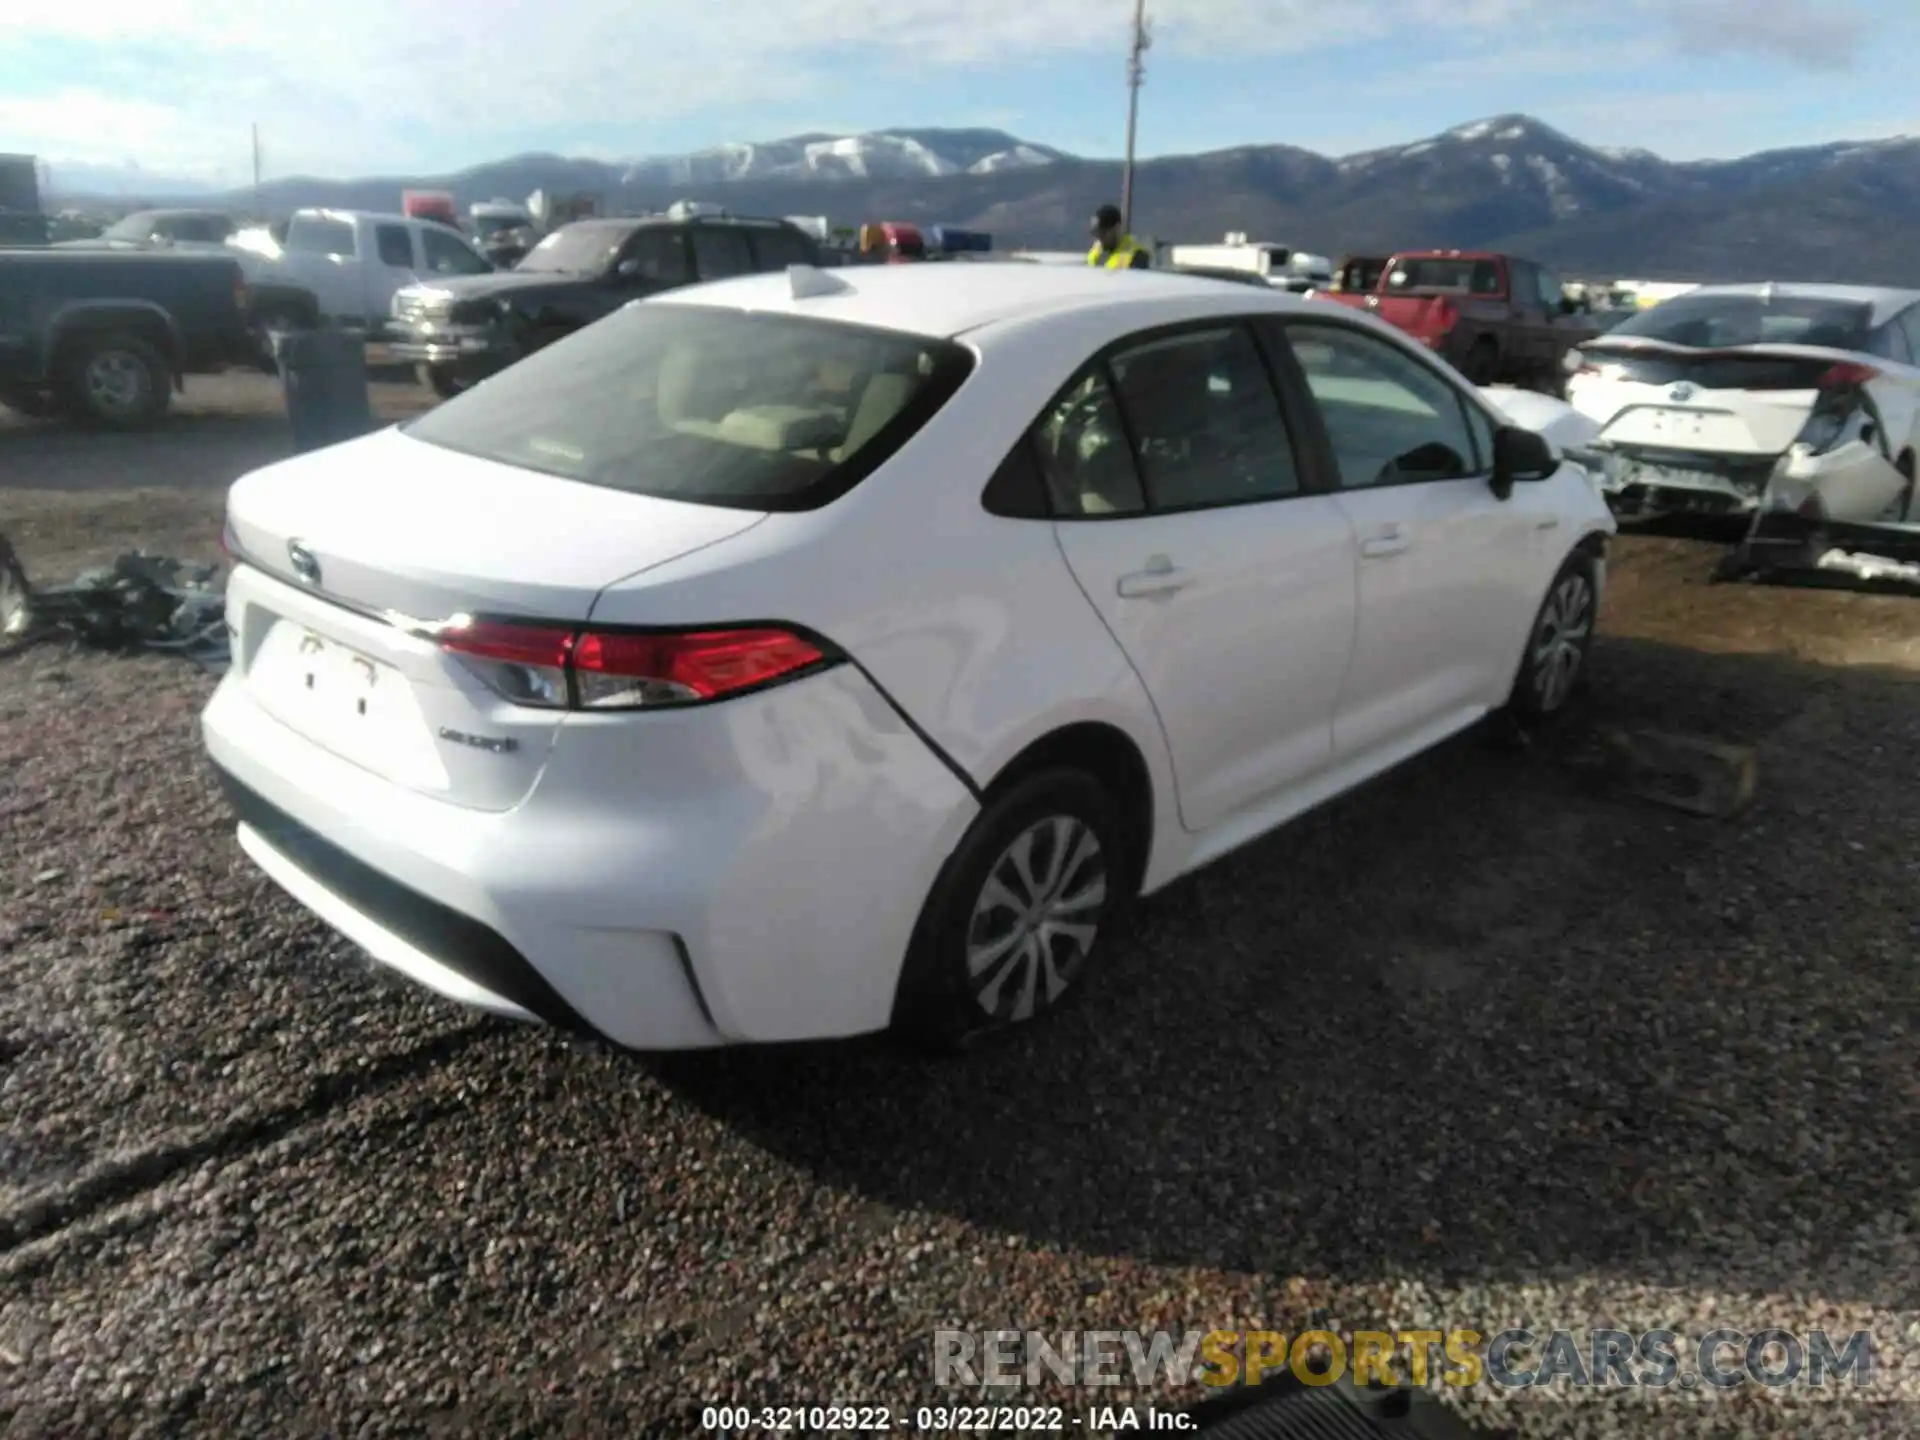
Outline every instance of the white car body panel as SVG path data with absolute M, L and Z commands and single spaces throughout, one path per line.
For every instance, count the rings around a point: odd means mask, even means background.
M 1719 497 L 1733 509 L 1796 508 L 1813 498 L 1832 519 L 1866 524 L 1893 519 L 1910 486 L 1895 462 L 1920 450 L 1920 367 L 1882 354 L 1801 344 L 1764 343 L 1701 351 L 1657 339 L 1608 333 L 1580 348 L 1585 364 L 1567 380 L 1568 402 L 1601 429 L 1595 442 L 1602 451 L 1624 451 L 1620 463 L 1609 466 L 1605 482 L 1612 493 L 1637 485 Z M 1799 442 L 1822 396 L 1815 388 L 1749 389 L 1670 381 L 1650 383 L 1630 378 L 1622 366 L 1636 357 L 1707 361 L 1717 357 L 1869 367 L 1875 374 L 1864 386 L 1885 433 L 1865 439 L 1857 423 L 1821 450 Z M 1840 300 L 1872 306 L 1875 325 L 1920 300 L 1920 292 L 1784 284 L 1772 288 L 1782 296 Z M 1695 295 L 1751 295 L 1759 286 L 1695 287 Z M 1721 462 L 1754 461 L 1736 481 Z
M 398 214 L 320 209 L 297 210 L 289 221 L 290 229 L 315 220 L 342 222 L 354 229 L 353 254 L 326 254 L 279 246 L 262 228 L 239 232 L 227 244 L 252 283 L 273 282 L 301 287 L 314 294 L 323 317 L 349 328 L 376 332 L 388 321 L 396 293 L 433 277 L 424 252 L 423 232 L 431 229 L 471 250 L 477 264 L 490 272 L 493 267 L 463 233 L 435 222 Z M 376 232 L 383 227 L 399 227 L 407 230 L 412 263 L 402 266 L 383 261 Z
M 1598 437 L 1602 426 L 1568 402 L 1539 392 L 1501 385 L 1480 386 L 1481 396 L 1516 425 L 1543 435 L 1560 452 L 1585 449 Z
M 1148 517 L 1129 523 L 1058 523 L 1053 527 L 1075 578 L 1153 698 L 1173 759 L 1179 810 L 1186 828 L 1198 832 L 1282 788 L 1305 782 L 1334 763 L 1333 718 L 1349 665 L 1356 622 L 1354 535 L 1339 496 L 1299 496 L 1257 504 Z
M 242 840 L 268 873 L 373 955 L 452 997 L 509 1015 L 528 1010 L 446 964 L 419 935 L 380 919 L 303 857 L 314 842 L 505 940 L 592 1026 L 622 1044 L 649 1049 L 848 1035 L 883 1028 L 923 901 L 996 776 L 1033 744 L 1072 726 L 1116 731 L 1141 757 L 1153 801 L 1144 889 L 1153 890 L 1453 732 L 1504 701 L 1550 575 L 1574 546 L 1615 526 L 1576 466 L 1496 500 L 1482 478 L 1095 523 L 1001 518 L 981 506 L 984 484 L 1054 392 L 1104 344 L 1182 319 L 1269 314 L 1351 325 L 1417 355 L 1392 328 L 1264 291 L 1177 277 L 1008 266 L 964 272 L 936 266 L 851 271 L 843 290 L 796 300 L 780 275 L 680 290 L 644 303 L 801 313 L 958 338 L 979 360 L 972 378 L 876 472 L 822 509 L 774 514 L 659 500 L 523 471 L 388 432 L 257 471 L 232 489 L 229 527 L 244 557 L 228 593 L 236 660 L 203 718 L 214 761 L 290 826 L 247 822 Z M 823 635 L 852 661 L 709 707 L 621 713 L 526 709 L 498 698 L 442 653 L 429 632 L 455 608 L 603 626 L 785 623 Z M 359 739 L 346 712 L 313 710 L 304 674 L 337 649 L 347 671 L 377 673 L 378 735 Z M 1194 583 L 1122 599 L 1117 584 L 1163 553 Z M 289 539 L 307 541 L 322 567 L 318 594 L 286 553 Z M 1391 528 L 1407 543 L 1361 550 Z

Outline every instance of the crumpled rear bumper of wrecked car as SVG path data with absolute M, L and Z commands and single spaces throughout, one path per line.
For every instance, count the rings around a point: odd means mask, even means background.
M 1805 512 L 1865 523 L 1880 517 L 1906 482 L 1877 446 L 1855 438 L 1821 452 L 1800 443 L 1777 455 L 1733 455 L 1663 452 L 1598 443 L 1578 457 L 1615 513 L 1623 518 L 1671 514 L 1750 515 L 1759 510 Z

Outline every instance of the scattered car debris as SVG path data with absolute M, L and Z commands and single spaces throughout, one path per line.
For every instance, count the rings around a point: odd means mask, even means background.
M 1865 581 L 1894 580 L 1910 582 L 1920 587 L 1920 563 L 1906 563 L 1879 556 L 1835 548 L 1824 552 L 1816 563 L 1819 569 L 1844 572 Z
M 1713 577 L 1716 582 L 1742 581 L 1865 590 L 1920 596 L 1920 527 L 1847 523 L 1810 517 L 1787 511 L 1769 510 L 1758 513 L 1740 544 L 1721 562 Z
M 176 559 L 134 551 L 119 556 L 111 565 L 84 572 L 67 585 L 35 589 L 7 537 L 0 534 L 0 648 L 9 651 L 60 638 L 95 649 L 126 651 L 145 649 L 177 652 L 217 674 L 229 661 L 229 638 L 225 618 L 225 576 L 221 566 L 191 567 Z
M 1742 811 L 1753 799 L 1757 780 L 1757 762 L 1754 747 L 1695 736 L 1644 730 L 1609 730 L 1604 743 L 1616 774 L 1632 794 L 1649 801 L 1708 818 L 1727 818 Z

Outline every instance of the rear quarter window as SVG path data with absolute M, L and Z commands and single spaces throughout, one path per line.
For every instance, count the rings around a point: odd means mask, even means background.
M 805 235 L 796 230 L 785 227 L 768 227 L 747 231 L 757 266 L 761 271 L 779 271 L 794 265 L 812 265 L 818 262 L 817 248 Z
M 291 252 L 350 257 L 356 254 L 354 226 L 348 221 L 322 217 L 299 216 L 294 218 L 288 230 L 285 246 Z
M 700 306 L 645 303 L 623 309 L 518 363 L 405 426 L 411 438 L 541 473 L 639 494 L 744 509 L 794 511 L 827 504 L 877 469 L 943 407 L 972 371 L 972 353 L 948 341 L 798 317 L 743 313 Z

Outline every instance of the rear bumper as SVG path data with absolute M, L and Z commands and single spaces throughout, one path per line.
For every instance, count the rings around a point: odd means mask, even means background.
M 238 672 L 224 679 L 203 716 L 203 740 L 240 813 L 242 847 L 279 885 L 376 959 L 463 1004 L 597 1033 L 623 1046 L 650 1051 L 850 1035 L 885 1028 L 912 929 L 939 867 L 976 811 L 971 796 L 853 666 L 845 666 L 707 711 L 567 717 L 546 768 L 525 800 L 508 812 L 471 810 L 389 782 L 318 747 L 255 704 Z
M 1820 452 L 1798 444 L 1781 453 L 1755 455 L 1689 454 L 1597 445 L 1591 451 L 1602 458 L 1601 489 L 1621 514 L 1701 513 L 1747 516 L 1762 510 L 1797 510 L 1806 505 L 1823 517 L 1864 524 L 1887 518 L 1889 507 L 1896 507 L 1907 487 L 1905 479 L 1874 444 L 1852 438 Z
M 343 933 L 420 982 L 467 1004 L 517 1019 L 538 1020 L 560 1028 L 585 1032 L 592 1028 L 511 943 L 494 930 L 395 881 L 323 838 L 218 766 L 214 768 L 238 820 L 242 848 L 270 877 Z
M 1617 511 L 1628 516 L 1691 513 L 1727 515 L 1748 514 L 1760 508 L 1781 458 L 1777 455 L 1730 455 L 1654 452 L 1595 443 L 1589 450 L 1600 462 L 1599 483 L 1603 494 Z

